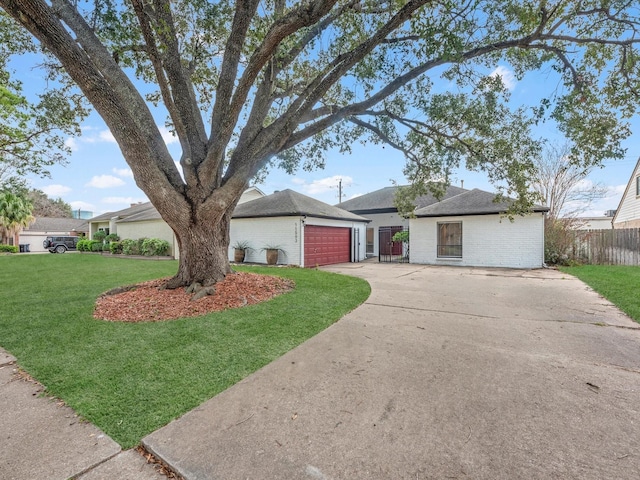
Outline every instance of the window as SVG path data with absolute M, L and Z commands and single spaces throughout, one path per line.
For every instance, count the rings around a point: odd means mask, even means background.
M 438 234 L 437 257 L 462 258 L 462 222 L 442 222 L 437 224 Z
M 636 178 L 636 196 L 640 196 L 640 176 L 639 176 L 637 177 Z
M 366 231 L 366 253 L 372 255 L 374 252 L 374 229 L 372 228 L 367 228 Z

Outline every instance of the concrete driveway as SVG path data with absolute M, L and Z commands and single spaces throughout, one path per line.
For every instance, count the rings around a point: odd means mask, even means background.
M 551 270 L 524 271 L 362 263 L 336 266 L 325 269 L 368 279 L 373 289 L 368 301 L 320 334 L 183 417 L 143 439 L 144 444 L 189 480 L 206 479 L 516 479 L 637 479 L 640 471 L 640 327 L 576 279 Z

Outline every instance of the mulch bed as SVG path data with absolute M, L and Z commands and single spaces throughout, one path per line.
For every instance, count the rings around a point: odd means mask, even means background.
M 295 285 L 293 281 L 280 277 L 241 272 L 230 274 L 222 281 L 216 284 L 214 293 L 198 300 L 192 301 L 193 294 L 186 293 L 184 288 L 170 290 L 160 288 L 167 282 L 168 278 L 154 280 L 118 289 L 105 293 L 97 299 L 93 318 L 109 321 L 134 322 L 165 321 L 180 318 L 201 316 L 208 313 L 260 303 L 293 289 Z

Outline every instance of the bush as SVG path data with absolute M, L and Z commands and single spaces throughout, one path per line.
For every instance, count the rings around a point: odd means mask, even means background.
M 552 265 L 558 265 L 567 266 L 575 262 L 573 249 L 574 245 L 576 232 L 572 227 L 572 220 L 562 219 L 545 219 L 545 263 Z
M 8 245 L 0 244 L 0 253 L 18 253 L 19 248 L 17 247 L 19 246 L 12 245 Z
M 138 243 L 136 240 L 128 239 L 124 239 L 120 242 L 121 246 L 123 255 L 139 255 L 140 253 L 138 247 Z
M 118 235 L 114 233 L 107 235 L 104 239 L 105 242 L 109 243 L 114 242 L 118 242 L 120 239 Z
M 145 237 L 143 237 L 136 240 L 137 244 L 137 249 L 138 255 L 144 255 L 143 246 L 144 242 L 148 239 Z
M 141 253 L 146 256 L 164 256 L 168 254 L 170 248 L 170 244 L 165 240 L 154 238 L 149 238 L 147 239 L 142 239 L 141 248 Z
M 111 241 L 109 245 L 109 249 L 112 255 L 113 254 L 122 254 L 123 252 L 122 243 L 118 241 Z
M 102 243 L 105 239 L 107 235 L 106 232 L 100 230 L 96 232 L 95 232 L 92 239 L 98 241 Z
M 84 239 L 83 240 L 79 240 L 76 246 L 77 250 L 81 252 L 86 252 L 91 251 L 91 246 L 92 240 Z
M 99 252 L 103 251 L 103 245 L 102 241 L 94 240 L 92 240 L 90 246 L 90 250 L 93 252 Z

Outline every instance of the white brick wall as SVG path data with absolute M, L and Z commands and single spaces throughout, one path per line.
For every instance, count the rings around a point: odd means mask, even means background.
M 233 244 L 237 241 L 248 241 L 253 249 L 246 254 L 245 262 L 260 263 L 266 263 L 266 252 L 261 249 L 267 246 L 280 246 L 286 253 L 279 252 L 278 263 L 300 265 L 302 248 L 301 233 L 301 217 L 274 217 L 267 218 L 231 219 L 230 236 L 229 259 L 233 261 L 234 253 Z
M 233 244 L 239 241 L 248 241 L 253 249 L 246 254 L 245 262 L 258 263 L 266 263 L 266 252 L 261 250 L 268 245 L 277 245 L 287 253 L 279 253 L 278 263 L 303 266 L 304 256 L 304 245 L 303 221 L 302 217 L 295 217 L 284 217 L 237 219 L 231 219 L 230 234 L 229 260 L 233 262 L 234 254 Z M 308 217 L 304 220 L 304 224 L 356 228 L 360 229 L 360 261 L 365 258 L 366 239 L 365 234 L 365 224 L 360 222 L 348 222 Z
M 543 265 L 544 251 L 544 217 L 540 212 L 522 217 L 516 217 L 513 222 L 496 215 L 453 217 L 419 218 L 410 220 L 410 263 L 451 265 L 519 268 L 539 268 Z M 437 222 L 462 222 L 463 250 L 462 258 L 437 258 Z

